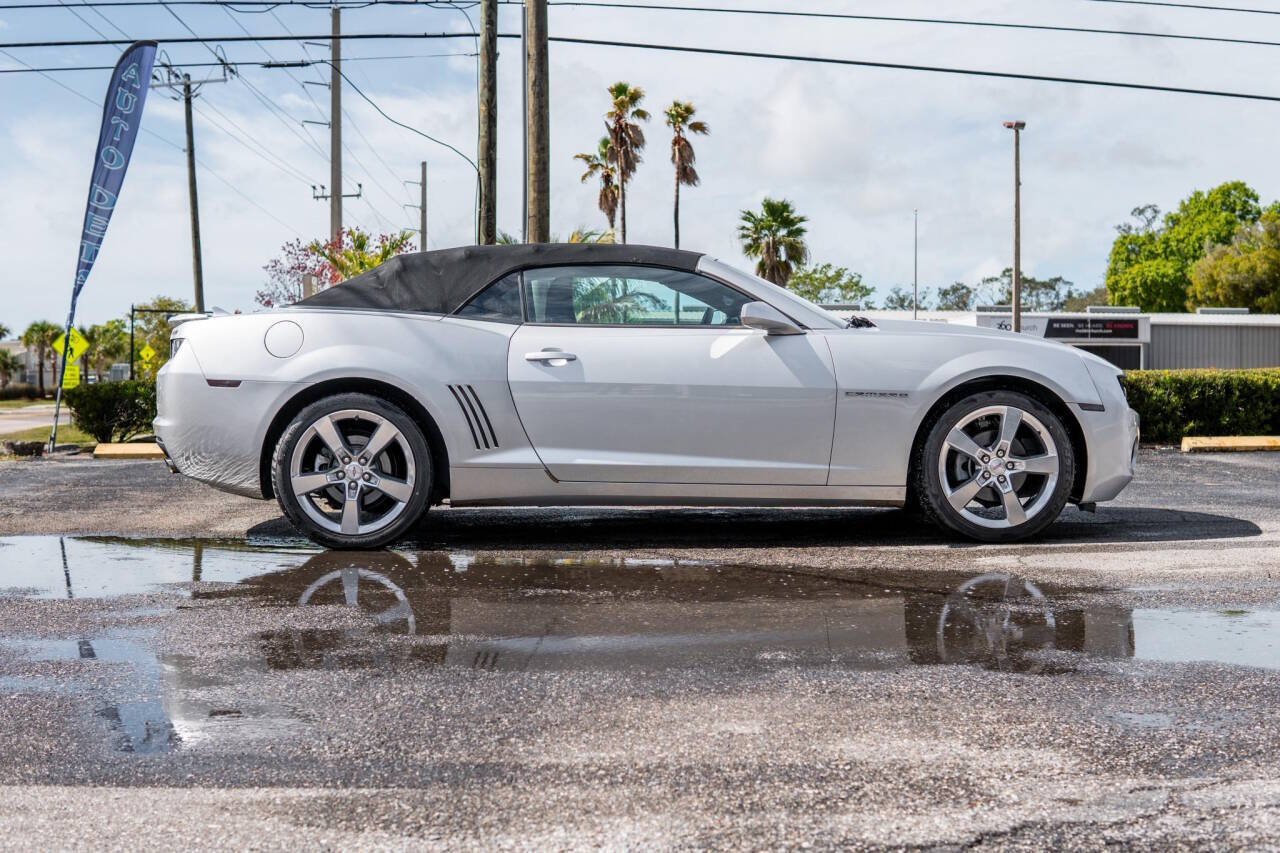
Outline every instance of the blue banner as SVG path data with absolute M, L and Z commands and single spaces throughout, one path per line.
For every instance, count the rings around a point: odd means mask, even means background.
M 98 254 L 118 198 L 139 129 L 157 47 L 156 41 L 137 41 L 124 52 L 113 71 L 104 106 L 102 125 L 97 144 L 86 211 L 79 248 L 78 263 L 72 299 L 72 311 Z

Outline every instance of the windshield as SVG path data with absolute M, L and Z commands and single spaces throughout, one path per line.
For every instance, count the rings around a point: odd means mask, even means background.
M 815 329 L 841 329 L 846 327 L 846 321 L 799 296 L 759 277 L 743 271 L 708 256 L 700 258 L 698 266 L 699 271 L 718 277 L 779 309 L 805 326 Z

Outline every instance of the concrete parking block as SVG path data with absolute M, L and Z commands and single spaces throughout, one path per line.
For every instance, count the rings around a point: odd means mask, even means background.
M 1280 451 L 1280 437 L 1274 436 L 1220 436 L 1216 437 L 1183 437 L 1181 448 L 1183 453 L 1200 452 L 1211 452 Z
M 163 451 L 155 443 L 147 442 L 141 443 L 108 443 L 98 444 L 95 449 L 93 455 L 96 459 L 164 460 Z

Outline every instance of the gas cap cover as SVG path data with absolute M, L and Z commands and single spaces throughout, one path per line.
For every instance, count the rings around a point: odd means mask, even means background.
M 303 331 L 299 325 L 292 321 L 280 321 L 271 326 L 265 334 L 264 343 L 267 350 L 270 354 L 278 358 L 287 358 L 297 353 L 301 348 L 304 338 Z

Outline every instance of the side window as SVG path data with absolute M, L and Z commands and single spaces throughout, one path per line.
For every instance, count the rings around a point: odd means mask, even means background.
M 465 304 L 455 312 L 455 316 L 476 320 L 483 320 L 515 324 L 522 324 L 523 317 L 520 288 L 520 273 L 512 273 L 491 284 L 475 295 Z
M 650 326 L 738 326 L 741 307 L 752 299 L 731 288 L 695 273 L 652 267 L 587 265 L 526 270 L 524 274 L 525 301 L 530 322 L 561 324 Z

